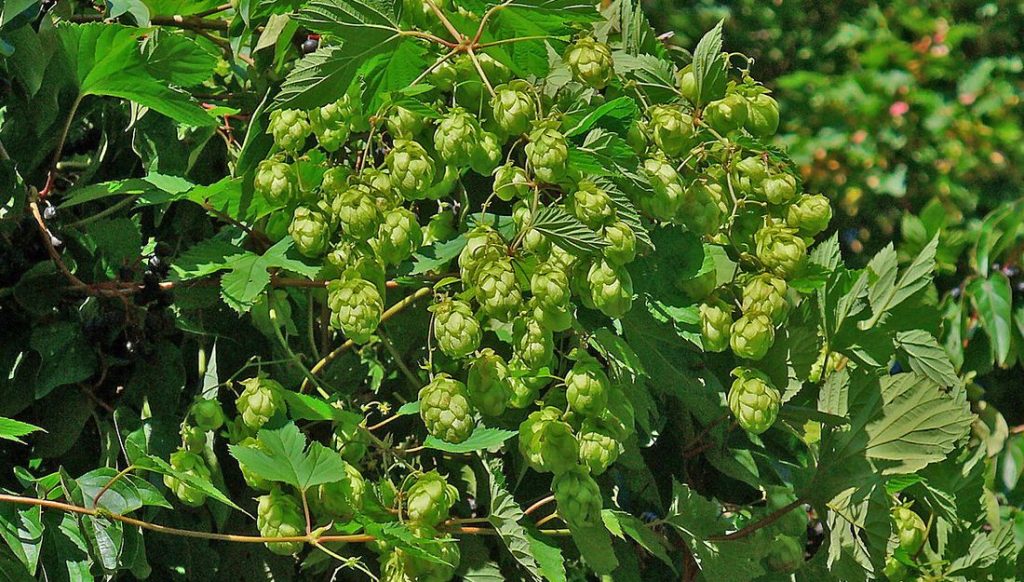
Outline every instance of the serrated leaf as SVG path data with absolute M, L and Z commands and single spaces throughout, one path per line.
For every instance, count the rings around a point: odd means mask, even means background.
M 153 455 L 146 455 L 134 458 L 133 462 L 137 467 L 159 473 L 163 475 L 169 475 L 205 493 L 208 497 L 239 511 L 243 511 L 238 505 L 233 502 L 219 489 L 213 485 L 210 481 L 196 477 L 191 473 L 186 473 L 178 471 L 160 457 Z
M 289 417 L 296 420 L 325 421 L 331 421 L 336 419 L 341 411 L 319 397 L 291 391 L 284 391 L 282 395 L 288 406 L 289 413 Z
M 488 514 L 488 520 L 495 529 L 514 559 L 531 574 L 538 578 L 543 576 L 533 555 L 529 536 L 525 527 L 520 523 L 526 515 L 507 488 L 500 460 L 492 458 L 483 460 L 483 466 L 489 477 L 490 510 Z
M 602 517 L 607 527 L 614 532 L 617 529 L 640 545 L 647 551 L 667 565 L 675 573 L 675 564 L 666 551 L 670 548 L 666 539 L 657 534 L 638 518 L 625 512 L 609 510 L 602 510 Z
M 633 184 L 632 180 L 637 177 L 625 173 L 619 177 L 599 177 L 593 181 L 609 196 L 615 209 L 617 218 L 629 226 L 635 234 L 640 247 L 647 250 L 654 250 L 654 244 L 651 239 L 649 232 L 634 204 L 619 185 L 620 183 Z
M 291 237 L 285 237 L 261 255 L 249 253 L 232 257 L 224 267 L 230 271 L 221 278 L 221 296 L 228 305 L 240 313 L 245 313 L 254 305 L 259 297 L 271 281 L 270 269 L 280 269 L 295 272 L 311 279 L 319 272 L 319 267 L 307 264 L 290 253 L 293 243 Z
M 863 330 L 869 329 L 879 322 L 892 309 L 931 283 L 931 275 L 934 269 L 938 237 L 935 237 L 902 273 L 898 275 L 897 256 L 892 244 L 888 245 L 874 257 L 868 265 L 868 270 L 873 273 L 875 278 L 868 289 L 868 301 L 872 310 L 872 317 L 858 325 Z
M 8 548 L 24 567 L 28 574 L 36 574 L 42 547 L 44 530 L 41 507 L 21 507 L 10 504 L 0 504 L 0 538 L 6 543 Z M 11 566 L 12 579 L 20 579 L 12 575 L 17 571 Z M 0 563 L 0 572 L 8 570 Z M 0 544 L 0 555 L 4 548 Z M 26 575 L 27 579 L 32 580 L 31 576 Z M 4 576 L 0 573 L 0 580 Z
M 543 234 L 556 244 L 571 254 L 590 254 L 600 252 L 608 243 L 588 227 L 560 207 L 547 206 L 538 210 L 531 223 L 532 228 Z
M 598 524 L 568 524 L 574 542 L 587 565 L 597 574 L 609 574 L 619 565 L 613 549 L 609 532 L 603 523 Z
M 458 564 L 449 564 L 440 557 L 437 549 L 438 539 L 425 539 L 419 537 L 403 523 L 386 523 L 364 522 L 364 529 L 366 533 L 385 542 L 399 547 L 410 555 L 432 563 L 448 565 L 453 567 Z
M 1008 359 L 1012 345 L 1012 290 L 1008 278 L 1001 272 L 993 272 L 987 279 L 976 279 L 969 284 L 967 290 L 977 310 L 980 321 L 990 340 L 995 361 L 1000 365 L 1005 365 Z
M 726 78 L 725 63 L 722 57 L 722 33 L 723 21 L 719 21 L 716 25 L 704 35 L 698 43 L 694 52 L 693 69 L 697 93 L 697 104 L 701 105 L 724 96 L 726 85 Z
M 466 453 L 481 450 L 485 450 L 501 446 L 504 442 L 517 435 L 518 431 L 514 431 L 478 426 L 469 438 L 461 443 L 455 444 L 447 442 L 429 435 L 424 441 L 423 447 L 452 453 Z
M 383 37 L 390 36 L 399 30 L 398 15 L 401 3 L 394 0 L 315 0 L 305 5 L 297 14 L 296 19 L 307 28 L 314 32 L 332 35 L 342 39 L 359 39 L 360 43 L 370 44 L 378 41 Z
M 0 416 L 0 439 L 17 442 L 23 444 L 25 443 L 19 438 L 37 431 L 43 431 L 43 429 L 34 425 L 9 418 Z
M 607 120 L 614 120 L 624 130 L 628 128 L 628 124 L 639 114 L 639 109 L 633 99 L 629 97 L 619 97 L 603 104 L 583 115 L 566 116 L 563 120 L 564 133 L 568 137 L 574 137 L 585 133 L 598 125 L 607 128 Z
M 309 109 L 333 102 L 346 92 L 360 67 L 371 57 L 394 49 L 400 37 L 393 35 L 378 43 L 347 42 L 339 46 L 323 47 L 303 58 L 287 76 L 275 101 L 275 108 L 292 108 Z
M 248 447 L 236 445 L 229 445 L 231 455 L 255 474 L 267 480 L 286 483 L 304 491 L 317 485 L 334 482 L 344 478 L 345 474 L 344 462 L 336 452 L 316 442 L 310 443 L 308 447 L 306 438 L 294 423 L 290 423 L 279 429 L 273 430 L 266 429 L 260 430 L 257 436 L 261 448 Z
M 949 357 L 945 350 L 932 335 L 923 330 L 898 331 L 895 340 L 897 347 L 901 349 L 908 355 L 911 368 L 915 371 L 928 377 L 941 386 L 952 387 L 960 385 L 960 381 Z

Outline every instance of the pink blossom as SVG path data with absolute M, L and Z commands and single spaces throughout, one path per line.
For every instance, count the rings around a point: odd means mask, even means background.
M 909 111 L 909 105 L 904 101 L 896 101 L 890 106 L 889 111 L 890 115 L 894 117 L 901 117 Z

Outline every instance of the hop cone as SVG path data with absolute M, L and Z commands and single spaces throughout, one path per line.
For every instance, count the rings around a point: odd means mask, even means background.
M 591 38 L 586 37 L 580 39 L 568 48 L 564 55 L 564 60 L 576 79 L 598 90 L 603 89 L 614 76 L 614 65 L 610 48 L 606 44 L 598 42 Z
M 410 521 L 423 525 L 435 526 L 447 518 L 452 507 L 459 497 L 457 489 L 448 483 L 444 477 L 434 470 L 420 476 L 409 489 L 406 495 L 407 503 L 407 515 Z
M 783 227 L 765 226 L 755 233 L 756 256 L 768 270 L 783 278 L 789 278 L 800 272 L 806 262 L 806 243 L 791 229 Z
M 479 139 L 480 129 L 475 119 L 463 109 L 456 108 L 440 120 L 434 135 L 434 144 L 435 148 L 443 160 L 449 164 L 460 167 L 465 167 L 471 164 Z
M 677 107 L 671 106 L 658 105 L 651 108 L 649 112 L 650 120 L 650 130 L 654 141 L 658 148 L 666 155 L 670 157 L 677 157 L 686 152 L 695 144 L 693 118 Z
M 388 264 L 397 265 L 410 257 L 423 243 L 423 232 L 416 216 L 413 212 L 403 207 L 399 207 L 389 211 L 385 214 L 379 230 L 376 247 L 377 253 L 380 259 Z
M 295 498 L 276 488 L 269 493 L 258 498 L 257 517 L 257 526 L 261 536 L 266 537 L 292 537 L 305 535 L 305 521 L 302 508 Z M 267 548 L 273 553 L 286 556 L 296 554 L 302 549 L 303 542 L 270 542 L 266 543 Z
M 557 408 L 547 407 L 533 412 L 521 424 L 519 430 L 519 448 L 528 464 L 537 471 L 559 474 L 577 466 L 579 453 L 579 445 L 570 425 L 560 419 L 561 413 Z
M 211 474 L 209 469 L 202 457 L 197 454 L 183 450 L 179 450 L 171 454 L 169 461 L 172 468 L 179 472 L 204 481 L 209 481 Z M 183 503 L 190 506 L 198 507 L 204 504 L 206 500 L 206 494 L 202 491 L 171 475 L 164 475 L 163 482 L 175 495 Z
M 429 433 L 433 436 L 447 442 L 457 444 L 469 438 L 475 427 L 473 418 L 474 410 L 469 401 L 467 389 L 465 385 L 445 374 L 440 374 L 419 391 L 420 415 Z
M 615 216 L 612 200 L 606 192 L 592 181 L 584 180 L 579 183 L 577 190 L 570 195 L 567 203 L 573 214 L 582 222 L 592 228 L 596 229 L 608 222 Z
M 321 510 L 328 514 L 331 518 L 342 521 L 349 521 L 361 511 L 366 488 L 365 480 L 357 468 L 348 462 L 344 462 L 345 474 L 344 479 L 329 483 L 321 484 L 317 489 L 317 499 Z
M 775 134 L 779 125 L 779 106 L 776 100 L 770 96 L 762 93 L 748 99 L 747 107 L 748 113 L 744 127 L 756 137 L 767 138 Z
M 708 103 L 704 110 L 704 120 L 716 131 L 723 134 L 737 130 L 747 122 L 748 114 L 748 104 L 746 99 L 738 94 L 728 94 L 724 98 Z
M 676 169 L 666 160 L 658 157 L 645 160 L 643 165 L 642 172 L 649 180 L 652 190 L 649 195 L 641 197 L 637 202 L 640 208 L 657 219 L 667 221 L 673 219 L 679 210 L 684 199 L 684 190 Z
M 421 198 L 423 193 L 433 184 L 435 173 L 434 163 L 423 146 L 414 141 L 401 139 L 395 141 L 393 149 L 387 155 L 385 162 L 390 173 L 393 186 L 405 197 L 411 199 Z
M 254 190 L 270 202 L 277 204 L 285 204 L 297 197 L 298 191 L 292 166 L 277 159 L 265 159 L 258 164 L 254 180 Z
M 793 204 L 789 207 L 786 220 L 788 226 L 798 229 L 802 235 L 813 236 L 823 231 L 827 228 L 832 216 L 832 209 L 828 198 L 822 195 L 803 195 Z
M 439 348 L 445 354 L 454 358 L 461 358 L 475 351 L 480 343 L 482 335 L 480 324 L 476 319 L 469 304 L 458 300 L 447 300 L 436 305 L 432 308 L 434 315 L 433 332 Z
M 510 259 L 504 258 L 489 263 L 483 266 L 477 274 L 476 279 L 475 296 L 485 314 L 500 320 L 505 321 L 520 308 L 523 300 L 519 289 L 515 271 Z
M 541 126 L 529 134 L 529 142 L 525 147 L 527 158 L 530 166 L 539 181 L 547 183 L 556 183 L 565 175 L 568 156 L 568 144 L 564 135 L 555 128 Z
M 536 115 L 536 108 L 531 93 L 532 88 L 530 84 L 521 80 L 514 80 L 508 84 L 496 87 L 491 103 L 494 121 L 506 135 L 520 135 L 528 132 L 531 124 Z
M 466 386 L 472 403 L 482 414 L 489 416 L 499 416 L 504 412 L 511 396 L 512 388 L 508 379 L 508 369 L 504 359 L 489 348 L 484 348 L 469 367 Z
M 600 488 L 590 475 L 581 469 L 574 469 L 555 476 L 552 483 L 552 488 L 558 507 L 559 514 L 568 524 L 576 526 L 597 524 L 601 522 L 601 512 L 603 504 Z
M 610 383 L 608 378 L 599 362 L 589 357 L 585 357 L 576 362 L 566 375 L 565 380 L 567 390 L 566 395 L 570 409 L 584 416 L 597 417 L 604 413 L 607 407 Z
M 331 311 L 330 325 L 340 330 L 355 343 L 365 343 L 376 330 L 383 314 L 383 300 L 376 286 L 368 281 L 358 278 L 348 278 L 331 281 L 328 285 L 328 305 Z
M 735 354 L 739 357 L 752 360 L 761 360 L 774 342 L 774 328 L 770 317 L 761 313 L 750 313 L 742 316 L 733 323 L 730 329 L 730 346 Z
M 633 292 L 632 280 L 628 271 L 621 267 L 615 267 L 603 260 L 593 264 L 588 273 L 588 279 L 591 292 L 591 299 L 596 308 L 610 318 L 621 318 L 632 308 Z
M 329 221 L 322 213 L 300 205 L 294 211 L 292 221 L 289 226 L 289 233 L 293 240 L 296 248 L 300 253 L 308 257 L 319 257 L 326 252 L 330 240 L 331 232 Z
M 328 152 L 336 152 L 348 138 L 350 131 L 345 115 L 346 111 L 344 102 L 340 100 L 309 111 L 308 115 L 311 128 L 320 146 Z
M 732 373 L 737 377 L 733 383 L 728 394 L 728 404 L 731 411 L 741 428 L 753 434 L 760 434 L 768 430 L 776 421 L 781 404 L 781 397 L 777 389 L 773 387 L 767 376 L 760 372 L 752 369 L 739 368 Z
M 525 198 L 531 190 L 529 184 L 529 178 L 525 170 L 512 164 L 507 164 L 498 167 L 494 173 L 494 193 L 501 199 L 505 201 L 510 201 L 516 198 Z
M 729 345 L 730 329 L 733 323 L 732 311 L 728 304 L 720 300 L 703 303 L 699 308 L 702 343 L 705 351 L 714 352 L 724 351 Z
M 256 377 L 242 381 L 243 390 L 236 400 L 236 408 L 245 426 L 254 431 L 259 429 L 279 411 L 283 411 L 285 405 L 282 395 L 284 388 L 277 382 L 268 378 Z
M 342 233 L 353 240 L 364 241 L 373 237 L 376 233 L 382 220 L 380 211 L 376 203 L 373 193 L 368 186 L 361 185 L 349 188 L 336 197 L 331 204 L 332 214 L 342 223 Z
M 298 110 L 276 110 L 271 112 L 267 132 L 272 135 L 275 143 L 282 150 L 295 154 L 302 148 L 311 132 L 310 124 L 305 112 Z
M 617 460 L 620 450 L 619 443 L 612 431 L 595 421 L 585 420 L 579 434 L 580 462 L 594 475 L 600 475 L 612 464 Z
M 771 318 L 773 325 L 778 325 L 783 321 L 788 310 L 788 303 L 786 297 L 788 286 L 785 280 L 768 273 L 763 273 L 749 279 L 742 289 L 742 310 L 744 314 L 763 314 Z

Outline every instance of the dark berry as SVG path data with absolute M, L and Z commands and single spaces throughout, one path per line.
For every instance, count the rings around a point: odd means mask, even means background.
M 317 39 L 310 37 L 305 40 L 301 45 L 301 49 L 304 54 L 308 54 L 313 52 L 317 50 L 319 43 Z

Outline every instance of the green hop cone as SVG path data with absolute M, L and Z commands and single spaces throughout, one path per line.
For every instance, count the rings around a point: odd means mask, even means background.
M 643 119 L 635 119 L 627 131 L 626 140 L 629 146 L 633 149 L 636 154 L 641 155 L 645 154 L 649 148 L 650 142 L 649 134 L 650 130 L 648 125 Z
M 588 419 L 584 421 L 578 437 L 580 453 L 580 462 L 594 475 L 600 475 L 617 460 L 620 453 L 620 446 L 614 431 L 604 426 L 599 422 Z
M 588 275 L 589 286 L 591 291 L 591 299 L 596 308 L 610 318 L 621 318 L 631 309 L 633 298 L 633 288 L 631 276 L 627 270 L 621 267 L 616 267 L 603 260 L 593 264 L 589 270 Z
M 345 461 L 354 464 L 359 463 L 367 453 L 370 440 L 369 434 L 358 418 L 353 415 L 345 415 L 333 426 L 333 445 Z
M 702 343 L 705 351 L 714 352 L 723 352 L 729 345 L 730 329 L 733 323 L 731 307 L 725 302 L 720 299 L 702 303 L 699 309 Z
M 696 82 L 696 77 L 694 73 L 692 64 L 682 68 L 678 74 L 678 83 L 681 95 L 690 102 L 695 104 L 698 99 L 698 92 Z
M 748 114 L 744 126 L 752 135 L 762 138 L 769 138 L 777 132 L 779 125 L 779 105 L 775 99 L 764 93 L 748 98 L 747 105 Z
M 169 464 L 175 471 L 193 478 L 209 482 L 211 475 L 210 469 L 201 456 L 195 453 L 179 449 L 170 455 Z M 175 495 L 185 505 L 196 507 L 202 506 L 206 500 L 206 494 L 201 490 L 190 485 L 186 481 L 171 475 L 163 475 L 163 482 Z
M 196 426 L 185 425 L 181 427 L 180 433 L 182 438 L 182 447 L 189 452 L 202 453 L 205 449 L 207 441 L 206 432 L 202 429 Z
M 272 487 L 272 483 L 259 475 L 242 462 L 238 462 L 238 466 L 244 480 L 248 486 L 254 489 L 264 491 L 269 491 Z M 237 444 L 238 446 L 260 450 L 269 453 L 270 451 L 255 437 L 250 436 L 240 440 Z
M 512 389 L 508 379 L 508 368 L 504 359 L 489 348 L 484 348 L 477 356 L 469 367 L 466 385 L 471 402 L 481 413 L 487 416 L 500 416 L 505 410 L 511 395 Z
M 606 411 L 610 387 L 610 382 L 601 365 L 598 361 L 588 356 L 583 356 L 567 373 L 565 379 L 566 389 L 566 396 L 570 410 L 587 417 L 598 417 Z
M 270 119 L 267 129 L 267 133 L 271 134 L 277 147 L 289 153 L 296 154 L 304 145 L 307 138 L 311 132 L 310 124 L 305 112 L 298 110 L 275 110 L 270 113 Z
M 895 533 L 900 547 L 909 554 L 915 555 L 924 543 L 927 530 L 926 524 L 920 516 L 909 507 L 905 506 L 897 506 L 892 511 L 892 519 Z
M 510 201 L 516 198 L 523 199 L 531 192 L 529 176 L 524 169 L 510 163 L 498 167 L 494 173 L 494 183 L 493 190 L 496 196 L 502 200 L 506 201 Z
M 704 180 L 695 180 L 685 192 L 684 197 L 676 216 L 678 222 L 682 223 L 690 231 L 699 236 L 711 236 L 717 234 L 721 230 L 723 215 L 721 203 L 724 195 L 722 186 L 716 182 L 712 182 Z
M 722 134 L 729 133 L 743 127 L 748 118 L 748 107 L 747 100 L 739 94 L 728 94 L 723 98 L 709 103 L 704 110 L 704 119 L 711 128 Z
M 566 174 L 568 157 L 568 143 L 566 137 L 555 128 L 548 125 L 542 125 L 530 132 L 529 141 L 525 147 L 528 162 L 538 180 L 545 183 L 557 183 Z
M 513 329 L 514 348 L 517 357 L 527 368 L 533 371 L 537 371 L 551 364 L 553 356 L 554 344 L 551 331 L 542 326 L 537 320 L 529 317 L 520 317 L 514 322 Z
M 648 113 L 650 118 L 649 127 L 655 144 L 666 156 L 677 157 L 689 151 L 695 144 L 695 132 L 692 117 L 677 107 L 673 106 L 658 105 L 651 108 Z
M 458 235 L 458 231 L 455 225 L 455 215 L 453 211 L 449 210 L 441 210 L 431 218 L 424 229 L 424 244 L 429 245 L 439 242 L 445 242 L 454 238 Z
M 441 157 L 446 163 L 459 167 L 465 167 L 471 164 L 479 139 L 479 135 L 481 131 L 477 122 L 465 109 L 455 108 L 439 121 L 434 136 L 434 146 Z
M 736 378 L 731 387 L 728 394 L 728 405 L 733 415 L 741 428 L 753 434 L 760 434 L 768 430 L 776 421 L 781 404 L 781 396 L 777 389 L 773 386 L 766 375 L 759 371 L 747 368 L 738 368 L 732 372 Z
M 804 194 L 795 203 L 789 206 L 786 218 L 787 226 L 798 229 L 802 235 L 813 236 L 825 230 L 832 218 L 832 209 L 828 198 L 822 195 L 808 195 Z
M 430 547 L 430 553 L 444 562 L 442 563 L 410 554 L 404 556 L 407 580 L 413 580 L 417 582 L 448 582 L 454 579 L 461 560 L 461 553 L 459 549 L 458 542 L 452 539 L 443 540 L 445 535 L 437 532 L 425 533 L 421 532 L 417 534 L 426 539 L 435 540 L 440 540 Z
M 270 202 L 276 204 L 286 204 L 298 197 L 298 189 L 293 168 L 288 164 L 275 158 L 263 160 L 258 164 L 253 184 L 255 192 Z
M 510 395 L 508 406 L 517 409 L 523 409 L 531 406 L 539 398 L 539 392 L 548 382 L 546 378 L 539 378 L 526 368 L 524 364 L 514 358 L 509 364 L 508 380 L 510 388 Z
M 391 174 L 380 169 L 368 167 L 358 174 L 355 181 L 369 193 L 375 204 L 382 212 L 399 207 L 404 202 L 401 193 L 393 186 Z
M 773 326 L 782 323 L 788 311 L 788 302 L 786 297 L 788 286 L 785 280 L 768 273 L 764 273 L 752 277 L 747 281 L 742 290 L 742 303 L 741 308 L 744 314 L 753 314 L 758 313 L 766 315 L 772 320 Z
M 761 228 L 755 233 L 756 255 L 765 267 L 778 276 L 784 278 L 789 278 L 799 273 L 802 269 L 806 261 L 806 242 L 792 229 L 784 227 L 767 226 Z
M 635 233 L 629 225 L 621 221 L 613 221 L 603 229 L 604 240 L 609 244 L 603 250 L 606 261 L 610 264 L 616 266 L 623 266 L 633 261 L 636 256 L 636 247 L 637 241 Z
M 423 244 L 424 235 L 416 215 L 411 211 L 403 207 L 398 207 L 386 213 L 380 227 L 375 247 L 379 258 L 387 264 L 397 265 L 412 256 L 415 251 Z
M 463 282 L 469 285 L 475 284 L 478 278 L 479 271 L 485 266 L 507 256 L 507 248 L 498 233 L 487 227 L 480 227 L 466 233 L 466 244 L 458 258 L 458 264 Z
M 410 521 L 420 525 L 435 526 L 448 518 L 451 508 L 459 498 L 458 490 L 448 483 L 443 476 L 435 470 L 423 474 L 415 481 L 406 493 L 407 505 L 407 515 Z
M 675 218 L 683 202 L 685 193 L 680 177 L 673 165 L 663 158 L 655 157 L 644 161 L 642 172 L 647 178 L 651 186 L 650 193 L 636 201 L 640 209 L 657 219 L 667 221 Z
M 599 486 L 590 475 L 580 468 L 557 474 L 553 479 L 552 488 L 557 505 L 559 515 L 569 524 L 573 526 L 580 526 L 600 524 L 603 501 Z
M 317 507 L 333 519 L 345 522 L 349 521 L 362 510 L 364 496 L 366 491 L 366 484 L 362 475 L 356 467 L 350 463 L 344 461 L 345 477 L 341 480 L 319 485 L 316 492 Z
M 241 382 L 243 390 L 236 400 L 236 408 L 245 426 L 254 431 L 258 430 L 278 412 L 285 410 L 285 404 L 282 395 L 285 389 L 279 383 L 268 378 L 254 377 Z
M 752 360 L 760 360 L 768 351 L 775 339 L 774 328 L 770 317 L 761 313 L 750 313 L 743 315 L 731 325 L 729 337 L 730 347 L 735 355 L 742 358 Z
M 546 407 L 531 413 L 519 426 L 519 448 L 530 467 L 537 471 L 559 474 L 578 466 L 579 445 L 570 425 L 561 420 L 561 411 L 553 407 Z
M 439 374 L 419 391 L 420 415 L 429 433 L 433 436 L 444 441 L 455 444 L 463 442 L 473 433 L 475 426 L 473 416 L 475 411 L 469 400 L 468 392 L 465 385 L 445 374 Z
M 766 558 L 767 564 L 772 571 L 783 573 L 792 573 L 799 569 L 804 564 L 804 554 L 805 550 L 804 545 L 799 539 L 789 536 L 779 536 L 773 542 Z
M 527 133 L 536 115 L 536 107 L 531 94 L 533 88 L 528 82 L 518 79 L 495 88 L 495 93 L 491 100 L 491 105 L 494 121 L 505 135 L 515 136 Z
M 796 198 L 797 193 L 797 186 L 795 177 L 787 173 L 779 173 L 766 177 L 762 184 L 762 188 L 765 198 L 769 203 L 779 205 L 790 203 Z
M 530 278 L 530 290 L 539 305 L 546 307 L 563 308 L 568 306 L 571 295 L 568 276 L 563 266 L 552 262 L 545 262 L 538 266 Z
M 368 244 L 360 242 L 342 241 L 333 248 L 326 256 L 328 269 L 324 270 L 329 278 L 362 278 L 374 284 L 382 295 L 385 293 L 385 271 L 384 266 L 379 260 L 373 248 Z
M 567 205 L 573 215 L 586 225 L 595 229 L 599 228 L 614 218 L 615 212 L 612 200 L 606 191 L 590 180 L 583 180 L 578 185 L 576 191 L 570 194 L 567 200 Z
M 551 244 L 546 235 L 532 226 L 533 222 L 532 215 L 529 204 L 525 201 L 519 201 L 513 207 L 513 221 L 517 228 L 521 236 L 521 243 L 524 250 L 539 257 L 543 257 L 549 254 Z
M 552 332 L 559 332 L 567 330 L 572 326 L 573 314 L 568 303 L 562 306 L 553 306 L 545 305 L 537 301 L 536 298 L 532 298 L 527 306 L 532 308 L 532 316 L 543 328 Z
M 421 114 L 397 105 L 386 120 L 389 135 L 390 134 L 395 140 L 412 140 L 426 129 L 427 125 L 427 118 Z
M 381 213 L 372 190 L 368 186 L 358 185 L 347 189 L 333 199 L 331 206 L 333 216 L 342 224 L 342 234 L 352 240 L 363 241 L 370 239 L 376 234 L 382 219 Z
M 454 358 L 462 358 L 476 350 L 480 343 L 482 336 L 481 326 L 476 318 L 470 305 L 464 301 L 456 300 L 446 300 L 430 308 L 434 312 L 433 331 L 438 347 L 444 354 Z
M 519 288 L 516 274 L 511 260 L 504 258 L 490 262 L 482 267 L 476 276 L 475 296 L 484 314 L 504 322 L 521 308 L 522 300 L 521 292 Z
M 328 152 L 335 152 L 342 146 L 349 137 L 350 131 L 345 115 L 345 104 L 340 100 L 308 111 L 310 126 L 320 146 Z
M 321 212 L 299 205 L 294 211 L 292 220 L 288 229 L 296 249 L 306 257 L 320 257 L 327 251 L 331 235 L 331 226 L 327 217 Z
M 197 426 L 204 431 L 214 431 L 219 429 L 225 422 L 225 415 L 221 406 L 217 400 L 203 398 L 194 402 L 191 408 L 191 414 Z
M 903 582 L 909 580 L 909 574 L 907 566 L 905 565 L 892 555 L 886 559 L 883 572 L 889 582 Z
M 387 154 L 385 161 L 391 176 L 391 181 L 395 189 L 408 199 L 416 199 L 421 198 L 425 192 L 434 182 L 435 170 L 433 161 L 423 146 L 414 141 L 401 139 L 395 141 L 393 149 Z
M 750 156 L 738 161 L 735 167 L 736 173 L 736 188 L 742 193 L 757 198 L 763 198 L 763 182 L 768 176 L 768 169 L 764 160 L 759 156 Z
M 502 162 L 502 154 L 501 143 L 497 135 L 491 132 L 481 130 L 479 133 L 479 141 L 473 153 L 470 165 L 475 172 L 484 176 L 490 176 Z
M 351 176 L 351 172 L 348 168 L 341 166 L 334 166 L 325 170 L 322 178 L 320 187 L 321 195 L 324 200 L 330 201 L 347 188 L 347 180 Z
M 575 79 L 598 90 L 603 89 L 614 76 L 614 64 L 611 50 L 608 45 L 596 41 L 592 38 L 586 37 L 580 39 L 566 50 L 563 59 Z
M 267 494 L 257 498 L 257 527 L 262 537 L 293 537 L 305 535 L 305 520 L 302 508 L 298 500 L 276 487 Z M 266 547 L 275 554 L 286 556 L 297 554 L 303 547 L 303 542 L 295 541 L 291 542 L 266 542 Z
M 365 343 L 378 328 L 384 309 L 383 300 L 377 287 L 372 283 L 360 278 L 346 278 L 328 282 L 328 305 L 331 311 L 330 326 L 340 330 L 355 343 Z

